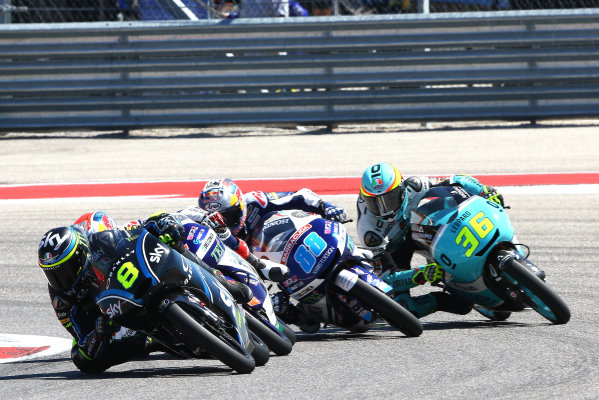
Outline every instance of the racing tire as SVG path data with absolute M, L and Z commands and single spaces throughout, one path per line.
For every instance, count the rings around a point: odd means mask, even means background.
M 353 286 L 349 289 L 348 293 L 364 303 L 370 306 L 377 314 L 391 325 L 407 336 L 412 337 L 416 337 L 421 335 L 423 331 L 423 326 L 420 320 L 413 315 L 413 314 L 382 292 L 360 279 L 358 279 Z
M 262 366 L 266 365 L 269 360 L 270 356 L 270 350 L 267 346 L 257 335 L 250 331 L 250 336 L 254 344 L 254 350 L 250 353 L 254 359 L 257 366 Z
M 210 353 L 214 357 L 240 374 L 246 374 L 250 373 L 255 369 L 256 363 L 251 354 L 239 343 L 226 333 L 214 330 L 210 330 L 197 321 L 176 303 L 171 303 L 169 307 L 164 311 L 164 316 L 165 320 L 181 333 L 184 337 L 185 342 L 202 349 Z
M 569 308 L 561 297 L 548 285 L 515 258 L 508 259 L 503 268 L 503 272 L 517 281 L 520 288 L 525 293 L 526 302 L 530 307 L 554 324 L 564 324 L 569 321 L 571 314 Z
M 246 319 L 249 329 L 261 339 L 272 352 L 279 356 L 288 355 L 292 350 L 293 345 L 287 337 L 275 331 L 270 327 L 263 323 L 257 318 L 252 315 L 248 312 L 246 312 Z
M 295 331 L 285 323 L 279 318 L 277 318 L 278 323 L 282 326 L 283 330 L 283 334 L 289 339 L 293 346 L 294 345 L 295 345 L 297 339 Z

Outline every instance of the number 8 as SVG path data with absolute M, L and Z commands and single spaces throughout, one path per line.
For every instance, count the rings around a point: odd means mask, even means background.
M 139 270 L 133 266 L 132 262 L 128 262 L 123 264 L 119 270 L 117 274 L 117 279 L 122 285 L 125 289 L 129 289 L 137 278 L 139 273 Z

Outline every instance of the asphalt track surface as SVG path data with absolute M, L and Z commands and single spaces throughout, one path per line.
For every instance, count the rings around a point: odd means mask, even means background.
M 573 311 L 569 324 L 555 327 L 533 312 L 514 314 L 506 322 L 492 323 L 475 313 L 461 317 L 439 312 L 423 319 L 424 333 L 419 338 L 408 338 L 384 326 L 360 335 L 328 327 L 313 335 L 301 334 L 290 356 L 271 358 L 268 364 L 249 375 L 238 375 L 215 360 L 177 360 L 158 352 L 146 359 L 115 366 L 100 376 L 90 377 L 77 372 L 66 353 L 0 365 L 0 391 L 2 398 L 44 399 L 169 398 L 238 399 L 355 399 L 362 398 L 467 399 L 478 398 L 509 399 L 595 399 L 599 397 L 599 306 L 597 256 L 599 233 L 599 191 L 596 184 L 571 186 L 505 187 L 504 193 L 512 222 L 520 241 L 532 247 L 531 259 L 547 271 L 548 280 Z M 0 185 L 62 184 L 103 182 L 194 181 L 220 176 L 264 179 L 294 177 L 356 177 L 371 163 L 386 159 L 397 164 L 406 175 L 459 173 L 480 174 L 531 174 L 599 172 L 598 126 L 546 125 L 530 126 L 409 129 L 401 126 L 341 127 L 333 135 L 317 131 L 271 130 L 185 131 L 165 137 L 162 133 L 137 132 L 125 140 L 114 135 L 10 135 L 0 138 Z M 88 210 L 103 209 L 121 220 L 146 216 L 158 210 L 173 210 L 196 201 L 186 197 L 111 197 L 109 193 L 90 198 L 0 200 L 0 334 L 38 335 L 69 338 L 52 311 L 43 275 L 36 264 L 37 243 L 42 234 L 52 227 L 69 223 Z M 355 218 L 355 194 L 329 195 L 329 199 L 347 208 L 350 216 Z M 438 289 L 426 286 L 414 293 Z M 347 225 L 351 235 L 356 231 L 352 223 Z

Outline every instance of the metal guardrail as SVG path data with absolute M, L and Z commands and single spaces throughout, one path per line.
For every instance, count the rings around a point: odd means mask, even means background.
M 152 127 L 298 123 L 303 124 L 363 123 L 380 121 L 523 120 L 550 118 L 596 117 L 599 112 L 599 8 L 568 11 L 537 11 L 449 14 L 203 21 L 6 25 L 0 27 L 0 131 L 75 130 L 123 130 Z

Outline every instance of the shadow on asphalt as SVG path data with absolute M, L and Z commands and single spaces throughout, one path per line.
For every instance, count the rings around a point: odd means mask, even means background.
M 317 342 L 322 341 L 353 340 L 357 339 L 364 340 L 384 340 L 390 337 L 379 332 L 388 332 L 393 335 L 393 338 L 409 338 L 397 330 L 387 325 L 382 325 L 374 327 L 365 332 L 361 333 L 352 332 L 346 329 L 330 327 L 321 329 L 317 333 L 311 334 L 296 330 L 297 342 Z M 468 321 L 426 322 L 423 322 L 424 331 L 423 336 L 427 331 L 458 330 L 487 329 L 489 328 L 500 329 L 553 325 L 550 322 L 526 323 L 511 321 L 470 320 Z
M 23 380 L 90 380 L 107 379 L 130 378 L 142 378 L 159 377 L 172 378 L 190 376 L 204 376 L 208 377 L 217 376 L 227 376 L 236 374 L 234 371 L 225 365 L 209 366 L 204 366 L 200 365 L 191 367 L 187 365 L 182 367 L 136 368 L 125 371 L 112 371 L 109 369 L 99 374 L 86 374 L 78 371 L 71 361 L 70 357 L 64 357 L 60 358 L 30 360 L 19 362 L 19 364 L 39 364 L 63 362 L 68 363 L 65 371 L 10 375 L 11 376 L 0 376 L 0 381 Z M 136 362 L 167 360 L 177 360 L 177 358 L 165 353 L 154 353 L 148 357 L 140 360 L 136 360 Z

